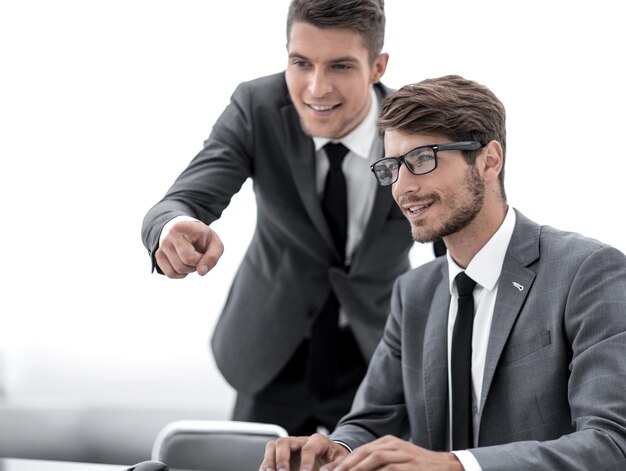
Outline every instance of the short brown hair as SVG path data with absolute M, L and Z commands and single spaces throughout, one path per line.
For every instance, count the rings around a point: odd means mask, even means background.
M 288 42 L 293 23 L 298 21 L 308 23 L 318 28 L 350 28 L 361 35 L 369 52 L 370 63 L 374 62 L 382 50 L 384 41 L 385 25 L 384 0 L 292 0 L 288 9 L 287 26 L 287 40 Z
M 390 95 L 383 101 L 381 113 L 377 123 L 380 131 L 394 130 L 409 134 L 423 133 L 444 135 L 453 141 L 478 141 L 485 144 L 492 140 L 498 141 L 503 149 L 503 156 L 506 152 L 506 143 L 505 108 L 501 101 L 485 86 L 457 75 L 450 75 L 437 78 L 427 79 L 415 84 L 409 84 Z M 469 164 L 473 165 L 478 151 L 465 151 L 464 155 Z M 505 198 L 504 185 L 504 163 L 499 178 L 503 198 Z

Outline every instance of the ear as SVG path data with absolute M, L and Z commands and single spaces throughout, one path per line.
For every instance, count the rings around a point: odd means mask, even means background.
M 380 53 L 374 61 L 372 65 L 370 83 L 374 84 L 380 81 L 386 70 L 389 58 L 389 53 Z
M 504 156 L 501 144 L 497 140 L 492 140 L 484 146 L 480 154 L 480 158 L 482 162 L 482 169 L 485 180 L 492 180 L 497 181 L 504 164 Z

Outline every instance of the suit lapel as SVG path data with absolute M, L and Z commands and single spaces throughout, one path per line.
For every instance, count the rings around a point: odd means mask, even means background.
M 539 242 L 540 226 L 529 220 L 516 210 L 516 224 L 511 241 L 509 245 L 498 284 L 498 290 L 490 332 L 484 372 L 480 406 L 479 410 L 481 415 L 491 386 L 497 366 L 514 324 L 521 310 L 537 274 L 526 267 L 539 258 Z
M 392 207 L 396 204 L 391 193 L 390 187 L 377 186 L 373 204 L 369 219 L 364 231 L 362 239 L 354 255 L 353 265 L 358 264 L 359 255 L 363 252 L 362 247 L 367 247 L 371 241 L 380 233 L 382 227 L 385 223 Z M 403 218 L 404 216 L 398 207 L 399 216 Z
M 333 239 L 322 211 L 320 202 L 318 198 L 316 184 L 315 151 L 313 140 L 302 131 L 299 117 L 294 107 L 290 104 L 280 109 L 285 133 L 285 151 L 294 179 L 299 194 L 305 208 L 314 225 L 332 250 L 335 250 Z
M 431 443 L 430 450 L 443 450 L 445 446 L 448 412 L 448 378 L 447 331 L 449 304 L 450 300 L 447 265 L 442 263 L 442 280 L 435 291 L 430 310 L 424 336 L 424 348 L 422 373 L 424 381 L 425 408 L 427 420 L 427 425 Z

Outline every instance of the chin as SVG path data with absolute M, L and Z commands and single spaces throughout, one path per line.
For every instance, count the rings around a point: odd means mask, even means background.
M 329 139 L 333 139 L 337 138 L 338 133 L 336 127 L 331 124 L 327 123 L 321 123 L 311 120 L 301 119 L 301 125 L 305 133 L 310 136 L 327 138 Z
M 428 231 L 424 229 L 424 228 L 420 226 L 412 225 L 412 234 L 413 240 L 419 243 L 430 243 L 435 241 L 441 238 L 441 235 L 440 231 Z
M 312 137 L 316 137 L 332 139 L 336 137 L 333 133 L 322 127 L 312 126 L 306 126 L 302 125 L 303 129 L 306 134 Z

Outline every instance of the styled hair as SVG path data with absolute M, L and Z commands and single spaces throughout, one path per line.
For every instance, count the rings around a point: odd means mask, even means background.
M 437 78 L 427 79 L 415 84 L 408 84 L 387 97 L 383 102 L 380 116 L 377 123 L 381 133 L 390 130 L 395 130 L 405 134 L 414 134 L 419 133 L 444 135 L 452 141 L 478 141 L 485 144 L 492 140 L 499 141 L 503 150 L 503 159 L 506 152 L 506 143 L 505 108 L 501 101 L 485 86 L 457 75 L 450 75 Z M 462 151 L 468 164 L 474 165 L 478 151 Z M 502 199 L 506 199 L 504 188 L 504 162 L 499 177 Z
M 287 26 L 287 40 L 288 42 L 293 23 L 298 21 L 308 23 L 320 29 L 329 28 L 348 28 L 354 30 L 362 36 L 365 46 L 369 52 L 370 63 L 374 62 L 382 50 L 384 41 L 385 25 L 384 0 L 292 0 L 288 9 Z

